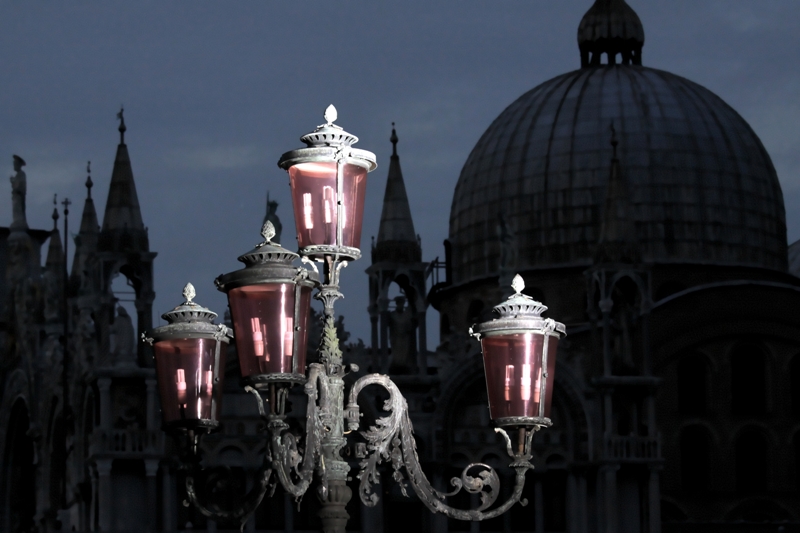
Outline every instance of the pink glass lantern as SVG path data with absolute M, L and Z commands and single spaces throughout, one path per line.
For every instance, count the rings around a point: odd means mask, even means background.
M 216 282 L 219 289 L 227 293 L 235 334 L 238 357 L 242 376 L 247 383 L 257 388 L 268 383 L 301 383 L 305 381 L 306 354 L 311 292 L 316 283 L 316 276 L 314 272 L 292 266 L 292 262 L 299 256 L 270 241 L 274 234 L 273 224 L 266 222 L 262 234 L 266 241 L 238 259 L 246 265 L 243 269 L 218 277 Z
M 483 355 L 491 417 L 499 426 L 551 426 L 549 418 L 553 387 L 557 349 L 560 337 L 566 334 L 564 324 L 540 317 L 547 307 L 528 296 L 521 294 L 524 283 L 518 274 L 511 285 L 517 292 L 493 309 L 500 317 L 474 326 L 472 334 L 480 339 Z
M 300 138 L 308 147 L 286 152 L 280 159 L 278 165 L 289 172 L 298 242 L 301 255 L 319 258 L 325 255 L 337 255 L 342 259 L 352 260 L 360 257 L 361 230 L 366 189 L 367 173 L 376 168 L 375 156 L 370 152 L 350 147 L 359 139 L 333 124 L 337 117 L 335 108 L 330 105 L 325 114 L 326 124 L 320 126 L 313 132 Z
M 232 332 L 226 326 L 213 324 L 217 314 L 192 301 L 196 292 L 190 283 L 184 289 L 185 302 L 163 315 L 168 325 L 155 328 L 145 340 L 153 344 L 163 420 L 166 427 L 180 427 L 190 429 L 212 429 L 218 426 L 222 395 L 222 381 L 224 377 L 225 358 L 221 356 L 222 346 L 229 343 Z

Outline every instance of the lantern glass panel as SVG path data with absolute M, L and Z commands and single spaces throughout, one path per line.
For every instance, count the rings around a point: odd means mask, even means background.
M 235 334 L 235 338 L 241 371 L 243 377 L 261 374 L 292 373 L 294 358 L 297 357 L 297 372 L 303 374 L 305 370 L 308 319 L 310 307 L 311 287 L 300 286 L 300 297 L 298 318 L 295 324 L 295 285 L 291 283 L 270 283 L 240 287 L 230 290 L 228 294 Z M 294 353 L 294 337 L 298 335 L 297 353 Z
M 315 245 L 334 245 L 360 248 L 361 232 L 367 176 L 367 169 L 353 164 L 343 164 L 342 210 L 343 216 L 342 243 L 337 242 L 337 223 L 338 217 L 337 204 L 339 200 L 337 192 L 337 162 L 311 162 L 294 165 L 288 169 L 292 194 L 298 243 L 300 248 Z
M 558 337 L 550 335 L 548 346 L 547 377 L 543 377 L 542 360 L 544 334 L 538 333 L 520 333 L 495 336 L 484 336 L 481 340 L 486 376 L 491 418 L 495 419 L 509 417 L 540 417 L 539 405 L 542 400 L 541 389 L 546 379 L 544 416 L 549 417 L 552 395 Z
M 188 338 L 157 341 L 154 347 L 159 389 L 163 419 L 165 423 L 183 420 L 213 419 L 218 421 L 221 402 L 221 383 L 214 388 L 214 373 L 215 357 L 218 341 L 212 338 Z M 220 356 L 218 376 L 224 376 L 225 358 Z

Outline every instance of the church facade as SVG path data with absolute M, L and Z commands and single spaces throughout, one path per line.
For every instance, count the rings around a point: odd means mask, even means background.
M 394 132 L 380 223 L 368 266 L 370 346 L 348 343 L 342 320 L 338 323 L 346 359 L 371 372 L 389 373 L 408 398 L 422 464 L 433 483 L 443 491 L 468 463 L 487 463 L 502 475 L 502 500 L 514 479 L 489 417 L 479 345 L 465 333 L 507 295 L 516 272 L 525 277 L 526 293 L 549 306 L 548 316 L 566 324 L 568 335 L 559 348 L 550 428 L 537 433 L 524 495 L 529 503 L 490 521 L 469 523 L 430 514 L 413 496 L 405 497 L 386 471 L 379 505 L 367 508 L 354 496 L 347 508 L 352 532 L 457 531 L 612 533 L 800 531 L 800 278 L 795 264 L 799 246 L 787 246 L 783 198 L 775 169 L 758 137 L 736 111 L 708 90 L 677 75 L 643 66 L 644 28 L 625 0 L 596 0 L 578 25 L 580 68 L 543 83 L 517 99 L 490 125 L 467 159 L 454 192 L 444 261 L 426 261 L 414 224 Z M 90 531 L 222 531 L 231 525 L 212 521 L 185 503 L 184 477 L 174 446 L 162 432 L 150 346 L 136 340 L 152 326 L 154 258 L 142 219 L 120 111 L 120 137 L 102 224 L 95 209 L 90 176 L 72 263 L 68 270 L 55 211 L 53 231 L 30 229 L 25 214 L 25 160 L 15 155 L 12 188 L 13 221 L 0 235 L 0 530 L 9 532 Z M 229 348 L 222 429 L 202 441 L 204 464 L 214 475 L 203 481 L 210 491 L 224 489 L 219 505 L 234 505 L 263 457 L 265 444 L 254 402 L 238 385 L 238 363 L 234 347 Z M 278 489 L 245 525 L 245 531 L 315 531 L 316 499 L 309 494 L 300 505 Z M 431 306 L 440 314 L 439 344 L 427 346 L 426 315 Z M 380 416 L 381 395 L 374 395 L 361 408 L 368 417 Z M 448 503 L 465 508 L 477 506 L 470 494 L 459 494 Z M 276 203 L 268 201 L 267 219 L 280 230 Z M 289 399 L 301 419 L 304 396 L 297 391 Z M 319 345 L 319 329 L 310 333 L 309 346 Z M 135 325 L 122 300 L 131 300 Z M 124 278 L 127 296 L 115 289 Z

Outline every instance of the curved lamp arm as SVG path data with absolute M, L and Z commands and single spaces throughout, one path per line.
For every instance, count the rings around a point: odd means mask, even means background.
M 451 493 L 444 493 L 433 488 L 422 470 L 417 453 L 406 401 L 397 387 L 387 375 L 371 374 L 357 380 L 350 392 L 346 414 L 349 430 L 358 430 L 360 414 L 356 396 L 368 385 L 381 385 L 391 394 L 383 409 L 391 413 L 387 416 L 376 420 L 376 425 L 361 433 L 367 441 L 366 448 L 359 455 L 362 459 L 358 476 L 360 480 L 359 494 L 363 503 L 368 506 L 374 506 L 379 499 L 372 486 L 381 481 L 377 466 L 384 461 L 390 461 L 394 472 L 392 476 L 407 497 L 406 480 L 400 468 L 405 468 L 411 487 L 425 505 L 433 512 L 440 512 L 451 518 L 462 520 L 479 521 L 496 517 L 504 513 L 517 502 L 526 505 L 527 501 L 521 498 L 526 472 L 534 466 L 529 462 L 532 437 L 537 428 L 522 434 L 521 448 L 515 452 L 508 434 L 499 427 L 495 431 L 502 434 L 506 442 L 507 450 L 513 461 L 510 465 L 516 472 L 514 491 L 505 502 L 491 511 L 485 511 L 494 504 L 499 494 L 499 477 L 493 468 L 485 464 L 477 463 L 468 465 L 463 471 L 460 478 L 452 478 L 451 483 L 455 488 Z M 459 492 L 462 488 L 471 494 L 480 494 L 481 505 L 476 509 L 468 510 L 456 509 L 444 503 L 444 499 Z
M 267 460 L 259 469 L 254 486 L 247 494 L 239 505 L 232 509 L 224 509 L 217 505 L 210 502 L 208 498 L 201 496 L 195 487 L 194 474 L 190 473 L 186 476 L 185 486 L 188 500 L 184 502 L 184 506 L 194 505 L 203 515 L 216 521 L 237 521 L 242 532 L 248 519 L 256 510 L 267 492 L 272 470 L 267 467 Z
M 298 438 L 288 430 L 289 426 L 285 421 L 285 402 L 288 389 L 281 389 L 277 391 L 276 405 L 271 407 L 269 415 L 265 412 L 264 403 L 259 393 L 248 385 L 244 389 L 256 397 L 260 416 L 266 421 L 269 434 L 269 453 L 265 460 L 269 460 L 279 482 L 286 492 L 297 498 L 301 498 L 307 491 L 312 481 L 315 468 L 321 478 L 322 490 L 327 492 L 327 479 L 324 462 L 320 460 L 320 437 L 325 430 L 324 423 L 327 392 L 327 378 L 321 365 L 315 363 L 310 365 L 308 377 L 304 390 L 308 397 L 306 416 L 306 443 L 303 449 L 298 448 Z
M 200 435 L 192 431 L 172 433 L 178 445 L 178 450 L 182 450 L 178 457 L 181 469 L 187 472 L 185 482 L 187 499 L 182 503 L 186 506 L 193 505 L 206 517 L 218 521 L 237 521 L 242 531 L 247 520 L 260 504 L 267 492 L 272 471 L 270 467 L 271 461 L 266 456 L 256 475 L 256 482 L 253 487 L 234 508 L 226 508 L 214 503 L 208 494 L 201 494 L 196 485 L 195 478 L 202 470 L 199 457 L 197 452 Z M 219 479 L 217 483 L 225 482 Z

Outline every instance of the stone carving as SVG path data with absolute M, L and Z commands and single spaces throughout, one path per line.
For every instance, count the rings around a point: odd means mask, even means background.
M 276 213 L 278 205 L 279 205 L 277 201 L 271 200 L 268 192 L 267 199 L 267 211 L 263 223 L 271 222 L 274 229 L 274 236 L 269 239 L 271 241 L 277 243 L 281 243 L 282 224 Z
M 26 218 L 26 209 L 25 205 L 27 185 L 26 180 L 26 173 L 21 169 L 27 163 L 20 157 L 14 154 L 13 161 L 15 175 L 10 177 L 12 188 L 12 206 L 13 220 L 10 227 L 12 230 L 17 229 L 28 229 Z
M 42 280 L 44 288 L 44 317 L 46 322 L 58 322 L 61 317 L 62 307 L 62 291 L 59 274 L 48 269 L 42 276 Z
M 82 355 L 84 364 L 89 364 L 94 358 L 96 333 L 96 325 L 92 317 L 91 310 L 87 308 L 81 308 L 79 315 L 76 330 L 77 342 L 79 347 L 79 351 Z
M 406 299 L 402 295 L 394 298 L 396 305 L 395 310 L 389 314 L 391 357 L 390 373 L 400 373 L 413 372 L 416 366 L 416 341 L 415 343 L 416 321 L 412 309 L 405 306 Z
M 111 328 L 112 346 L 112 359 L 115 364 L 130 364 L 134 363 L 135 357 L 135 334 L 131 318 L 124 307 L 118 305 L 117 310 L 117 315 Z
M 516 264 L 516 258 L 515 233 L 506 220 L 502 211 L 498 215 L 498 223 L 497 230 L 500 246 L 500 256 L 499 265 L 501 273 L 506 270 L 515 268 Z

